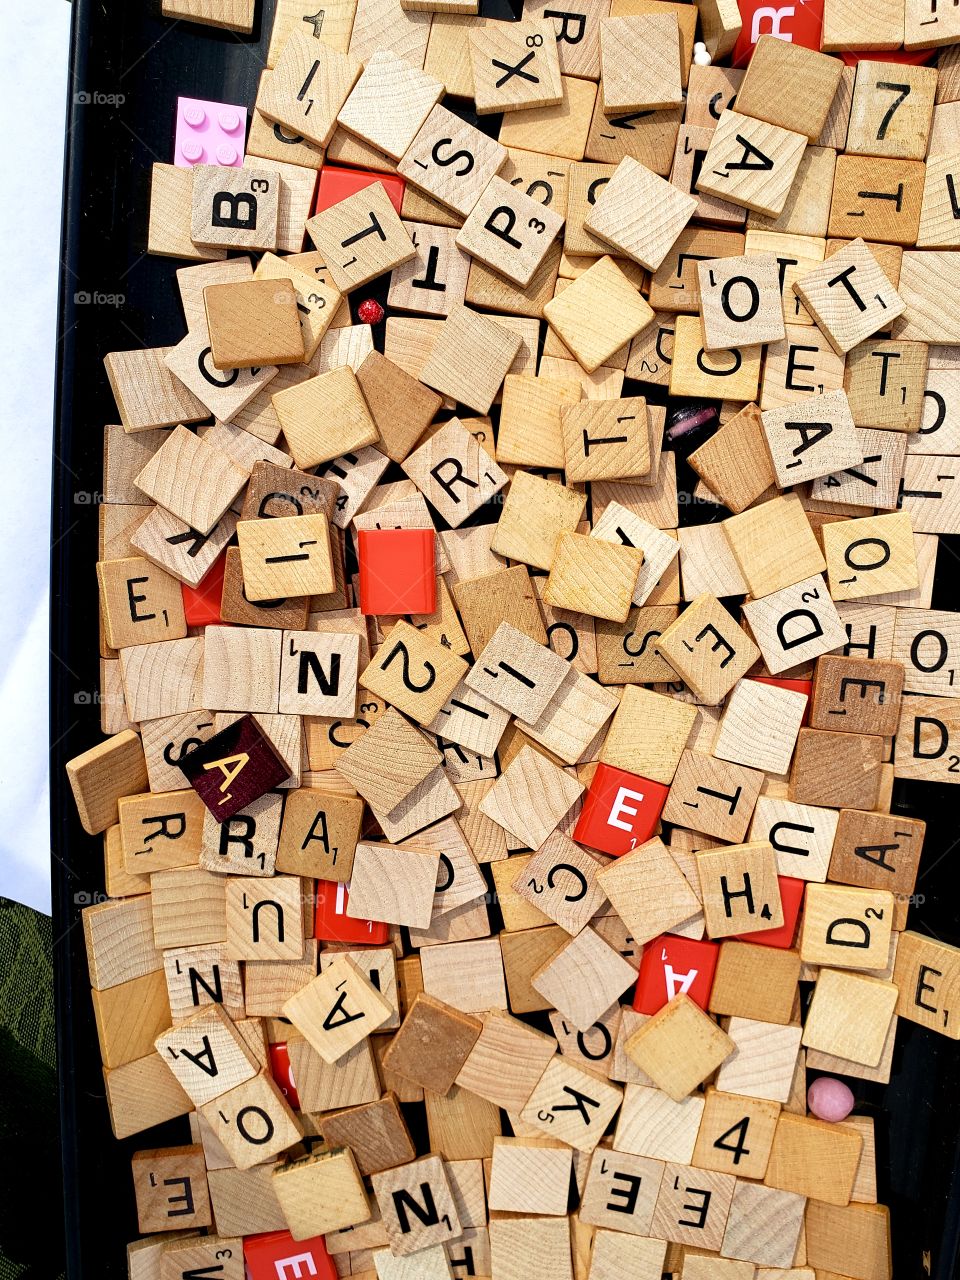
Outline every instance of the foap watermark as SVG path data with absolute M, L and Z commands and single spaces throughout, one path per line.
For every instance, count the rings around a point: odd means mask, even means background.
M 80 690 L 75 693 L 73 699 L 74 704 L 78 706 L 98 706 L 107 701 L 99 691 Z
M 119 93 L 108 93 L 98 90 L 91 91 L 79 91 L 73 95 L 74 104 L 82 106 L 90 105 L 101 106 L 122 106 L 126 100 L 126 95 Z
M 125 295 L 121 293 L 107 293 L 99 291 L 90 291 L 82 290 L 74 293 L 73 300 L 76 305 L 109 306 L 118 308 L 124 306 L 126 301 Z
M 100 505 L 105 501 L 102 491 L 75 491 L 73 495 L 73 501 L 75 505 Z
M 82 907 L 99 904 L 105 902 L 110 901 L 109 895 L 101 891 L 95 890 L 91 891 L 87 890 L 81 890 L 73 894 L 73 900 L 74 904 Z

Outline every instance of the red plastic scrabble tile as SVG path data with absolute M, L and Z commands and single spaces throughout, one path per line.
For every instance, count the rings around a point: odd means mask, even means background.
M 433 529 L 387 530 L 358 531 L 358 545 L 360 608 L 362 613 L 374 615 L 432 614 L 436 607 L 436 570 L 435 533 Z
M 784 949 L 791 948 L 795 936 L 806 885 L 805 881 L 779 875 L 778 880 L 781 898 L 784 921 L 782 925 L 774 929 L 760 931 L 741 935 L 740 940 L 755 944 Z
M 770 34 L 788 42 L 794 43 L 819 51 L 822 33 L 824 0 L 793 0 L 789 3 L 770 3 L 766 0 L 738 0 L 743 26 L 732 55 L 732 65 L 739 67 L 745 66 L 760 36 Z
M 181 583 L 185 617 L 188 626 L 203 626 L 222 623 L 221 608 L 226 562 L 226 550 L 216 560 L 196 588 Z
M 334 1262 L 328 1252 L 322 1235 L 296 1242 L 287 1230 L 245 1237 L 242 1244 L 249 1280 L 337 1280 L 338 1273 Z
M 278 786 L 289 777 L 289 769 L 252 715 L 247 714 L 203 743 L 180 759 L 179 768 L 218 822 L 222 822 Z
M 377 182 L 381 183 L 398 214 L 400 214 L 406 180 L 393 175 L 326 165 L 321 169 L 319 183 L 313 210 L 315 214 L 327 209 L 359 191 Z
M 314 935 L 318 940 L 377 945 L 383 945 L 388 941 L 389 927 L 386 923 L 352 918 L 345 915 L 349 897 L 349 886 L 342 883 L 319 880 L 316 886 L 316 906 L 314 928 Z
M 703 1009 L 707 1009 L 719 954 L 719 945 L 713 941 L 688 939 L 669 934 L 665 934 L 650 941 L 644 948 L 632 1008 L 643 1014 L 655 1014 L 678 994 L 685 994 Z
M 269 1052 L 271 1073 L 274 1080 L 290 1106 L 296 1110 L 300 1110 L 300 1103 L 293 1076 L 286 1042 L 269 1043 Z
M 651 838 L 655 833 L 669 790 L 667 786 L 601 763 L 595 772 L 573 835 L 574 840 L 602 852 L 616 856 L 628 853 Z

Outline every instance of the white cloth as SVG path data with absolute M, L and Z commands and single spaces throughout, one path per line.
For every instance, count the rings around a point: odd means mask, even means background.
M 62 0 L 43 0 L 39 3 L 5 5 L 0 12 L 0 148 L 7 182 L 0 206 L 0 401 L 3 460 L 0 476 L 0 708 L 0 894 L 50 912 L 50 841 L 48 811 L 48 641 L 49 505 L 60 244 L 61 193 L 70 6 Z

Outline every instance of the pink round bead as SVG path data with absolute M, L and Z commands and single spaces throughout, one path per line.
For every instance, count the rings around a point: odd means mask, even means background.
M 195 104 L 189 106 L 184 109 L 184 119 L 192 128 L 198 128 L 205 122 L 206 114 L 201 106 Z
M 221 129 L 227 132 L 233 132 L 239 127 L 240 121 L 239 113 L 232 109 L 221 109 L 218 115 L 218 119 Z
M 849 1116 L 855 1104 L 855 1098 L 849 1086 L 841 1080 L 830 1077 L 820 1077 L 813 1082 L 808 1089 L 807 1100 L 810 1112 L 819 1119 L 830 1122 L 841 1122 Z
M 183 142 L 181 148 L 183 156 L 189 163 L 194 164 L 200 161 L 204 155 L 204 151 L 202 146 L 197 140 L 188 139 Z
M 235 148 L 231 145 L 227 143 L 221 143 L 218 147 L 216 152 L 218 164 L 225 166 L 235 165 L 238 158 L 238 154 Z

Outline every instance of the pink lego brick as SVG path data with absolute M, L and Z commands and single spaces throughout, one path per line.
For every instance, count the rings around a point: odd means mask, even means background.
M 200 164 L 240 167 L 244 159 L 247 108 L 243 106 L 183 97 L 178 97 L 174 164 L 180 167 L 190 167 Z

